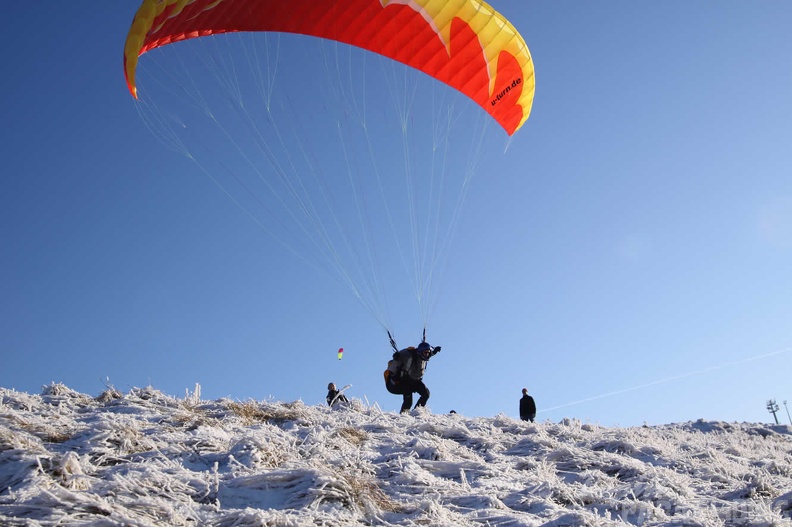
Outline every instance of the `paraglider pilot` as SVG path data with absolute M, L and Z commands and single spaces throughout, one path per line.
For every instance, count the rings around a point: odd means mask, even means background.
M 433 347 L 423 340 L 417 347 L 409 347 L 395 352 L 392 359 L 388 364 L 388 368 L 384 373 L 386 388 L 390 393 L 403 395 L 403 402 L 401 408 L 401 413 L 409 412 L 413 399 L 413 393 L 418 393 L 420 396 L 414 408 L 425 406 L 431 394 L 422 379 L 429 359 L 441 350 L 441 346 Z

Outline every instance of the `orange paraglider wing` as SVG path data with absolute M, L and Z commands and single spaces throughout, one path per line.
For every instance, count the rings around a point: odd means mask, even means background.
M 138 57 L 148 51 L 174 42 L 221 33 L 247 31 L 274 31 L 303 34 L 338 41 L 372 51 L 422 71 L 468 96 L 485 110 L 511 135 L 522 126 L 530 114 L 534 93 L 534 74 L 532 60 L 526 44 L 513 26 L 485 2 L 477 0 L 287 0 L 144 0 L 136 15 L 126 41 L 124 56 L 125 75 L 130 92 L 136 97 L 135 73 Z

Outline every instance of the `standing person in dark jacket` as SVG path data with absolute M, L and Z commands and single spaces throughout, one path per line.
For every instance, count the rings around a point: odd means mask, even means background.
M 533 422 L 536 415 L 536 407 L 535 402 L 532 396 L 528 395 L 527 388 L 523 388 L 522 391 L 523 396 L 520 400 L 519 408 L 520 418 L 525 421 Z
M 328 405 L 333 406 L 334 402 L 348 402 L 348 399 L 337 389 L 335 384 L 331 382 L 328 385 L 328 393 L 326 398 Z
M 390 393 L 403 395 L 403 402 L 400 413 L 407 413 L 412 405 L 413 393 L 418 393 L 420 397 L 414 408 L 425 406 L 431 394 L 422 380 L 428 360 L 441 350 L 441 346 L 432 347 L 425 340 L 416 347 L 409 347 L 393 353 L 393 359 L 388 364 L 388 369 L 384 372 L 386 388 Z

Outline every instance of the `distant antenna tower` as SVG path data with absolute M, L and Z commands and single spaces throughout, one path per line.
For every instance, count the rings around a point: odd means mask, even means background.
M 787 400 L 784 400 L 783 403 L 785 407 L 788 418 L 790 422 L 790 425 L 792 425 L 792 417 L 790 417 L 790 413 L 788 408 L 787 405 Z
M 778 418 L 776 413 L 778 412 L 779 408 L 775 400 L 768 400 L 767 404 L 767 408 L 769 412 L 773 414 L 775 421 L 776 425 L 780 424 L 779 423 Z

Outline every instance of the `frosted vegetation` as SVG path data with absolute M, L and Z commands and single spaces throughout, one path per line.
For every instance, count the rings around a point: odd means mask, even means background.
M 60 384 L 51 384 L 39 396 L 0 388 L 0 526 L 205 526 L 222 527 L 392 525 L 407 526 L 721 526 L 725 525 L 792 526 L 792 427 L 742 423 L 696 422 L 649 427 L 608 428 L 576 421 L 526 423 L 501 415 L 489 418 L 429 414 L 397 415 L 355 400 L 341 408 L 269 401 L 201 400 L 199 387 L 182 398 L 168 396 L 153 388 L 133 389 L 124 395 L 111 387 L 98 397 L 78 393 Z

